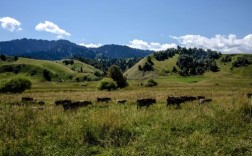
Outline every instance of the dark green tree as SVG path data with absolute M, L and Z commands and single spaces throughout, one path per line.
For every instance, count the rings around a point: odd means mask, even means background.
M 139 72 L 140 71 L 142 71 L 142 66 L 140 64 L 138 67 Z
M 124 77 L 119 67 L 115 65 L 112 65 L 108 70 L 108 77 L 113 79 L 117 84 L 117 85 L 119 88 L 123 88 L 127 86 L 128 85 L 126 77 Z
M 48 70 L 44 70 L 43 73 L 43 75 L 46 81 L 51 81 L 51 79 L 50 72 Z
M 0 58 L 2 61 L 6 61 L 6 56 L 2 54 L 1 53 Z
M 147 61 L 152 67 L 154 64 L 152 61 L 150 56 L 147 57 Z
M 14 61 L 17 61 L 18 59 L 18 57 L 16 55 L 14 58 Z
M 174 66 L 172 70 L 173 73 L 177 73 L 178 72 L 175 66 Z

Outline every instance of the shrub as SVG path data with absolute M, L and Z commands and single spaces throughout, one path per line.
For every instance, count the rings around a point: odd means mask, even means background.
M 6 61 L 6 56 L 2 54 L 1 53 L 0 58 L 2 61 Z
M 30 80 L 23 78 L 14 78 L 16 79 L 11 79 L 11 80 L 6 82 L 2 84 L 0 88 L 0 92 L 5 93 L 20 93 L 26 90 L 31 88 L 32 84 Z
M 17 61 L 18 59 L 18 57 L 16 55 L 14 58 L 14 61 Z
M 105 78 L 103 79 L 99 82 L 99 83 L 97 87 L 99 90 L 107 90 L 111 91 L 112 90 L 116 90 L 117 89 L 117 85 L 115 81 L 111 78 Z
M 46 81 L 51 81 L 51 79 L 50 72 L 48 70 L 44 70 L 43 73 L 43 77 L 44 77 Z
M 144 85 L 146 87 L 150 87 L 157 86 L 159 84 L 157 82 L 152 79 L 148 79 Z

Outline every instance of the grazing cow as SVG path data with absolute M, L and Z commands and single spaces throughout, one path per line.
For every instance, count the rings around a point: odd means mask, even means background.
M 177 105 L 175 106 L 180 107 L 180 104 L 184 101 L 179 97 L 172 97 L 168 96 L 167 101 L 166 99 L 167 105 L 168 106 Z
M 249 98 L 252 97 L 252 93 L 247 93 L 247 97 Z
M 109 103 L 107 102 L 111 101 L 111 98 L 107 97 L 103 97 L 101 98 L 97 97 L 97 102 L 104 102 Z
M 38 101 L 37 103 L 40 105 L 45 105 L 45 102 L 43 101 Z
M 34 101 L 34 99 L 30 97 L 22 97 L 22 102 L 29 103 L 33 103 Z
M 191 96 L 187 96 L 173 97 L 168 96 L 167 101 L 166 99 L 167 105 L 168 106 L 177 105 L 175 106 L 180 107 L 180 104 L 185 102 L 190 101 L 190 102 L 198 99 L 196 98 L 198 97 Z
M 124 100 L 120 99 L 122 100 L 117 100 L 117 104 L 124 104 L 128 101 L 126 100 Z
M 137 99 L 136 104 L 137 102 L 137 109 L 142 107 L 146 107 L 147 108 L 151 105 L 153 105 L 153 103 L 156 103 L 156 99 L 151 98 L 148 98 L 144 99 Z
M 62 104 L 63 107 L 65 111 L 71 109 L 76 109 L 80 107 L 84 107 L 90 105 L 92 105 L 92 102 L 90 101 L 75 101 L 77 102 L 66 103 Z
M 56 106 L 66 104 L 71 103 L 71 100 L 58 100 L 54 102 L 56 103 L 55 104 Z
M 193 101 L 197 99 L 197 97 L 189 96 L 181 96 L 180 98 L 185 102 L 189 101 Z
M 200 99 L 199 101 L 199 105 L 200 104 L 208 103 L 212 101 L 212 99 Z

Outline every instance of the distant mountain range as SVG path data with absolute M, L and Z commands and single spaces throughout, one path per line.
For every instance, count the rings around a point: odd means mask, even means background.
M 131 48 L 127 46 L 117 45 L 112 44 L 110 45 L 106 45 L 96 48 L 89 48 L 82 46 L 76 44 L 66 40 L 61 40 L 53 41 L 43 40 L 29 39 L 23 38 L 25 39 L 19 39 L 8 41 L 4 41 L 0 42 L 0 53 L 5 55 L 16 56 L 28 57 L 32 58 L 50 60 L 57 60 L 74 57 L 75 56 L 79 57 L 92 58 L 92 59 L 101 57 L 110 58 L 124 58 L 141 57 L 145 57 L 153 52 L 148 50 L 143 50 Z

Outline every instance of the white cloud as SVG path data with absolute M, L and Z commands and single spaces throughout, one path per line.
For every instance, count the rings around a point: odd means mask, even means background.
M 156 51 L 165 50 L 169 48 L 176 48 L 177 46 L 177 45 L 173 43 L 169 44 L 167 43 L 163 44 L 155 42 L 151 42 L 149 43 L 142 40 L 137 39 L 133 39 L 135 40 L 130 41 L 128 45 L 129 47 L 139 49 L 147 50 L 151 50 Z
M 78 45 L 83 46 L 89 48 L 97 48 L 102 46 L 103 45 L 99 43 L 97 44 L 89 43 L 85 44 L 87 43 L 81 43 Z
M 227 36 L 219 35 L 214 36 L 216 37 L 209 38 L 199 35 L 186 35 L 177 37 L 175 36 L 170 36 L 175 39 L 182 45 L 189 48 L 190 47 L 194 47 L 206 49 L 210 49 L 218 51 L 224 53 L 252 53 L 252 34 L 250 34 L 246 36 L 243 38 L 237 38 L 236 35 L 232 34 L 231 34 Z
M 35 30 L 39 31 L 43 31 L 48 32 L 54 34 L 58 35 L 57 36 L 57 38 L 64 38 L 66 36 L 71 36 L 71 34 L 60 28 L 59 27 L 58 25 L 54 24 L 55 23 L 48 21 L 43 22 L 45 23 L 40 23 L 36 25 Z
M 4 29 L 5 29 L 11 32 L 17 31 L 21 31 L 23 29 L 20 27 L 21 23 L 19 21 L 13 18 L 9 17 L 2 17 L 4 18 L 0 18 L 1 27 Z

